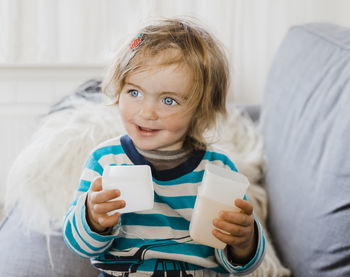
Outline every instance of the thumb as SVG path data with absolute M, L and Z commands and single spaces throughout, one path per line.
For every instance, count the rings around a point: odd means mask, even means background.
M 100 176 L 96 178 L 92 181 L 92 183 L 90 189 L 90 190 L 95 192 L 103 190 L 102 189 L 102 177 Z
M 251 215 L 253 212 L 253 207 L 249 202 L 242 199 L 236 199 L 234 202 L 236 206 L 237 207 L 241 209 L 243 213 L 248 214 L 246 215 Z

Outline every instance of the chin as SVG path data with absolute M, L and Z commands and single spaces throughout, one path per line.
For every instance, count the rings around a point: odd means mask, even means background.
M 138 148 L 142 150 L 148 151 L 149 150 L 164 150 L 162 151 L 171 150 L 176 150 L 180 148 L 176 148 L 166 145 L 158 145 L 150 144 L 140 143 L 140 144 L 134 141 L 134 145 Z
M 135 144 L 137 148 L 145 151 L 153 150 L 157 150 L 157 147 L 150 146 L 138 145 Z
M 153 144 L 141 143 L 143 142 L 139 143 L 136 139 L 135 141 L 132 137 L 132 140 L 135 146 L 140 149 L 143 150 L 155 150 L 159 147 L 158 146 Z
M 175 142 L 171 144 L 169 144 L 169 139 L 167 140 L 163 139 L 163 143 L 161 142 L 159 138 L 139 138 L 136 134 L 136 136 L 129 135 L 131 138 L 133 142 L 136 147 L 142 150 L 177 150 L 181 148 L 182 147 L 181 143 L 177 142 Z

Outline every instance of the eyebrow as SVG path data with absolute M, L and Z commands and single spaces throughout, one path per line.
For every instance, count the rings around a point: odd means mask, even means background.
M 180 93 L 179 92 L 163 91 L 162 90 L 161 94 L 167 94 L 174 95 L 180 97 L 184 99 L 186 99 L 186 97 Z M 125 85 L 127 85 L 135 87 L 143 91 L 145 90 L 140 86 L 136 84 L 130 82 L 126 82 Z
M 139 88 L 141 90 L 142 90 L 144 89 L 140 86 L 130 82 L 125 82 L 125 85 L 133 86 Z

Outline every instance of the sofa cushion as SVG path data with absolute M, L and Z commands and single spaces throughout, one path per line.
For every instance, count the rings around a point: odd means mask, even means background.
M 62 237 L 61 230 L 57 230 L 58 234 L 49 236 L 49 243 L 47 245 L 46 236 L 37 232 L 25 230 L 18 222 L 20 217 L 19 210 L 15 208 L 9 216 L 3 220 L 0 226 L 0 276 L 23 277 L 40 277 L 55 276 L 57 277 L 72 276 L 96 277 L 100 272 L 91 265 L 89 259 L 84 259 L 77 256 L 66 247 Z
M 295 276 L 350 276 L 350 123 L 350 29 L 324 23 L 314 23 L 291 28 L 281 45 L 272 65 L 266 85 L 262 112 L 263 132 L 267 165 L 266 182 L 269 203 L 268 214 L 268 224 L 278 252 L 284 263 L 291 268 Z

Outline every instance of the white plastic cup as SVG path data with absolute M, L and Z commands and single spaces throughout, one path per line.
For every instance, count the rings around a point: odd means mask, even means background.
M 198 190 L 198 193 L 190 224 L 190 235 L 193 240 L 197 242 L 214 248 L 221 249 L 225 248 L 226 244 L 212 235 L 212 230 L 214 230 L 213 219 L 219 217 L 219 212 L 224 210 L 239 211 L 239 209 L 234 204 L 234 199 L 243 199 L 249 185 L 248 178 L 242 174 L 225 168 L 210 164 L 206 166 L 202 182 Z
M 154 192 L 152 176 L 150 167 L 147 165 L 134 165 L 130 166 L 128 165 L 122 166 L 110 165 L 105 168 L 102 177 L 102 190 L 119 189 L 122 195 L 110 201 L 119 200 L 124 200 L 126 204 L 124 208 L 109 212 L 108 215 L 114 214 L 116 212 L 123 213 L 127 213 L 148 210 L 152 209 L 154 204 Z

